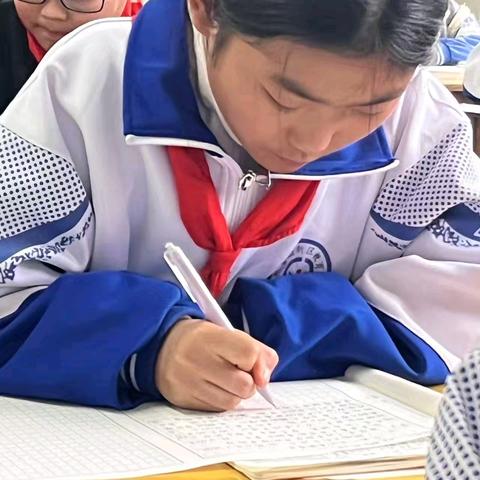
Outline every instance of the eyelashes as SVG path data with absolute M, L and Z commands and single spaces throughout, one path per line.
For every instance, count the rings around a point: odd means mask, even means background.
M 285 105 L 278 101 L 266 88 L 262 87 L 265 94 L 269 100 L 275 107 L 281 111 L 285 112 L 289 112 L 294 111 L 298 109 L 298 107 L 293 107 Z
M 355 113 L 356 114 L 363 117 L 372 118 L 383 114 L 384 112 L 383 110 L 379 111 L 377 111 L 372 109 L 368 111 L 354 110 L 353 110 Z
M 301 107 L 297 106 L 294 107 L 286 105 L 275 98 L 266 87 L 262 87 L 263 91 L 269 102 L 273 104 L 279 111 L 284 112 L 292 112 L 297 110 Z M 376 109 L 373 105 L 370 109 L 361 109 L 351 108 L 349 111 L 358 116 L 366 118 L 371 119 L 377 116 L 383 115 L 386 111 L 384 109 L 380 110 Z

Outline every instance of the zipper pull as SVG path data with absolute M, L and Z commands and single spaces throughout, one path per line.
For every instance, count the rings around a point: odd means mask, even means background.
M 240 190 L 245 191 L 249 189 L 254 182 L 255 184 L 256 178 L 256 173 L 251 170 L 248 170 L 246 174 L 242 177 L 241 178 L 239 182 L 239 188 Z
M 271 186 L 271 182 L 270 171 L 268 171 L 267 175 L 258 175 L 254 172 L 252 170 L 248 170 L 246 174 L 240 179 L 239 184 L 239 190 L 245 191 L 249 189 L 253 183 L 257 183 L 269 189 Z

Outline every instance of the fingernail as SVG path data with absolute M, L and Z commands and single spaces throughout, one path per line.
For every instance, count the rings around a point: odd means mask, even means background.
M 265 383 L 268 383 L 270 380 L 271 373 L 269 369 L 267 368 L 265 368 L 263 372 L 263 377 L 265 381 Z

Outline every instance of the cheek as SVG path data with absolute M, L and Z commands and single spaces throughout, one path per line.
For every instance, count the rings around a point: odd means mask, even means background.
M 252 138 L 258 136 L 258 131 L 266 122 L 263 102 L 259 101 L 258 96 L 254 88 L 253 88 L 245 82 L 241 82 L 238 77 L 232 76 L 226 81 L 227 77 L 221 74 L 211 82 L 215 87 L 215 97 L 221 111 L 226 121 L 242 142 L 249 142 Z
M 125 8 L 126 0 L 105 0 L 104 9 L 103 7 L 102 11 L 95 15 L 96 19 L 120 16 Z
M 34 24 L 35 25 L 38 18 L 40 14 L 40 7 L 35 5 L 30 5 L 26 3 L 17 1 L 15 4 L 18 16 L 21 22 L 27 30 L 31 30 Z
M 396 109 L 399 102 L 395 101 L 390 104 L 383 110 L 381 114 L 374 115 L 370 117 L 368 116 L 363 117 L 359 116 L 352 117 L 343 128 L 343 135 L 341 136 L 356 140 L 360 139 L 378 129 L 393 113 Z
M 369 134 L 378 128 L 382 124 L 384 120 L 384 116 L 375 115 L 373 116 L 357 117 L 353 118 L 349 124 L 345 129 L 348 134 L 356 137 L 357 140 Z

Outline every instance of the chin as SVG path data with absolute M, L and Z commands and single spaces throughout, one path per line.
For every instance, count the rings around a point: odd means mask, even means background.
M 50 50 L 56 42 L 51 43 L 51 42 L 47 43 L 42 43 L 40 44 L 42 48 L 46 51 Z
M 271 169 L 270 171 L 274 173 L 287 174 L 292 174 L 297 172 L 306 165 L 298 165 L 297 167 L 293 168 L 283 168 Z
M 270 171 L 273 173 L 288 174 L 293 173 L 302 168 L 305 164 L 282 159 L 280 157 L 274 156 L 267 154 L 260 155 L 256 155 L 252 152 L 249 151 L 250 155 L 255 159 L 256 163 L 265 169 Z
M 297 162 L 284 159 L 281 160 L 277 159 L 263 162 L 260 164 L 265 168 L 269 170 L 273 173 L 284 174 L 292 174 L 296 172 L 305 166 L 309 162 Z

